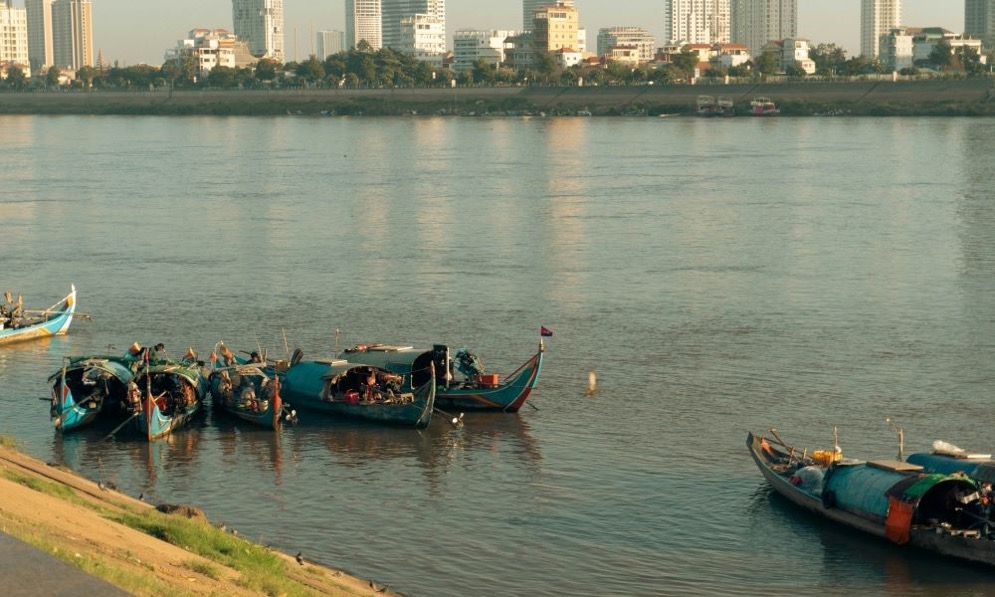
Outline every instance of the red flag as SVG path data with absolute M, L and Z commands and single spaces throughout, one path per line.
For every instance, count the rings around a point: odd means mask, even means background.
M 542 337 L 551 337 L 553 336 L 553 332 L 549 329 L 544 326 L 541 326 L 541 328 L 540 333 Z

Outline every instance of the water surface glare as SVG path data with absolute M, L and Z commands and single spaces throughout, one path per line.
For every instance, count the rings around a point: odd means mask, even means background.
M 991 173 L 995 167 L 995 121 L 978 119 L 619 119 L 2 117 L 4 164 L 0 178 L 0 289 L 23 293 L 30 306 L 48 306 L 77 284 L 80 310 L 93 315 L 65 337 L 0 349 L 0 432 L 23 439 L 25 451 L 158 501 L 191 503 L 250 538 L 336 566 L 414 596 L 622 595 L 973 594 L 988 591 L 995 572 L 904 551 L 812 519 L 771 494 L 746 453 L 746 432 L 775 426 L 784 438 L 811 449 L 829 447 L 837 424 L 845 455 L 893 458 L 898 446 L 884 419 L 895 417 L 914 451 L 940 438 L 975 450 L 992 451 L 988 422 L 995 385 L 995 234 Z M 100 440 L 106 429 L 59 436 L 48 421 L 46 379 L 67 355 L 121 351 L 132 342 L 163 343 L 176 355 L 191 345 L 204 356 L 217 341 L 278 354 L 298 346 L 317 357 L 364 340 L 472 347 L 490 370 L 508 374 L 533 353 L 541 324 L 554 330 L 533 404 L 516 415 L 468 416 L 462 430 L 437 418 L 427 430 L 385 429 L 306 416 L 278 436 L 208 414 L 166 441 Z M 600 375 L 600 394 L 584 397 L 590 369 Z

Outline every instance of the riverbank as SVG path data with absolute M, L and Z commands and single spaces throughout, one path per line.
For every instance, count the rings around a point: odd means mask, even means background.
M 746 114 L 753 97 L 771 97 L 784 115 L 805 116 L 831 114 L 870 116 L 964 116 L 995 115 L 995 92 L 990 79 L 978 78 L 957 80 L 812 82 L 717 85 L 606 87 L 490 87 L 411 89 L 341 89 L 145 91 L 141 92 L 107 91 L 73 92 L 0 92 L 0 114 L 214 115 L 501 115 L 514 116 L 534 114 L 604 116 L 694 114 L 698 95 L 731 97 L 739 114 Z
M 255 544 L 209 523 L 196 508 L 156 507 L 58 467 L 52 466 L 15 451 L 7 440 L 0 448 L 0 522 L 3 532 L 134 595 L 231 595 L 242 596 L 275 595 L 301 596 L 314 595 L 359 596 L 392 594 L 385 588 L 309 561 L 299 564 L 292 556 Z M 66 579 L 65 595 L 72 592 L 71 579 Z

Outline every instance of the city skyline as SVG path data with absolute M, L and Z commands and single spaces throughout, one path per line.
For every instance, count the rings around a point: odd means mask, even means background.
M 100 50 L 108 62 L 161 64 L 165 50 L 172 47 L 192 29 L 199 27 L 233 29 L 231 0 L 206 4 L 199 0 L 174 0 L 170 4 L 138 3 L 133 0 L 92 0 L 94 39 L 94 51 Z M 860 54 L 860 20 L 861 0 L 838 0 L 830 6 L 820 0 L 798 0 L 799 19 L 798 36 L 812 40 L 813 45 L 832 41 L 844 48 L 849 56 Z M 304 59 L 315 51 L 315 33 L 321 30 L 345 30 L 345 0 L 285 0 L 285 60 Z M 659 45 L 664 42 L 664 2 L 660 0 L 619 0 L 611 3 L 595 0 L 575 0 L 581 26 L 587 29 L 589 38 L 593 39 L 599 29 L 616 26 L 640 26 L 656 37 Z M 489 4 L 474 0 L 447 0 L 447 43 L 451 44 L 452 35 L 460 28 L 517 30 L 522 19 L 522 0 L 495 0 Z M 934 0 L 902 0 L 902 24 L 910 26 L 940 26 L 959 33 L 964 29 L 964 1 L 956 0 L 941 3 Z M 24 0 L 14 0 L 14 6 L 24 7 Z

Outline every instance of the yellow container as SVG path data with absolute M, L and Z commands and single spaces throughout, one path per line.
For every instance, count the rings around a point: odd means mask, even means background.
M 826 450 L 815 450 L 812 455 L 813 460 L 819 465 L 827 467 L 834 462 L 839 461 L 842 456 L 841 452 Z

